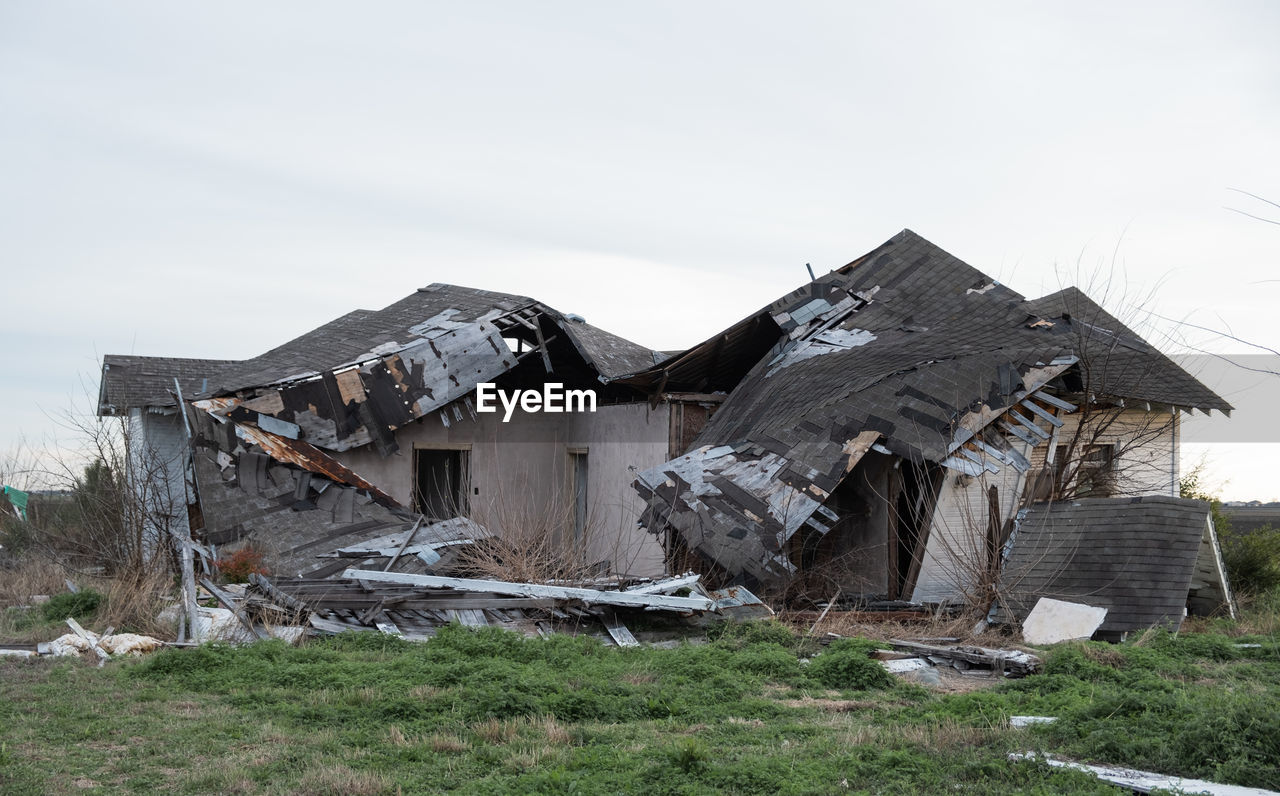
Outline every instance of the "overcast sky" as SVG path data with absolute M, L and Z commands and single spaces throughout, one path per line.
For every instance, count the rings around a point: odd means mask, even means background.
M 529 295 L 652 348 L 682 348 L 710 335 L 806 280 L 805 262 L 821 272 L 845 263 L 907 227 L 1030 297 L 1076 282 L 1119 312 L 1128 303 L 1280 349 L 1280 227 L 1229 211 L 1231 207 L 1280 221 L 1280 209 L 1228 190 L 1236 187 L 1280 202 L 1280 3 L 630 3 L 73 3 L 0 0 L 0 244 L 5 302 L 0 315 L 0 451 L 42 443 L 69 406 L 92 411 L 102 353 L 247 358 L 354 308 L 379 308 L 435 280 Z M 1229 498 L 1280 498 L 1273 444 L 1213 447 L 1212 473 Z M 1150 332 L 1162 347 L 1231 345 L 1167 324 Z

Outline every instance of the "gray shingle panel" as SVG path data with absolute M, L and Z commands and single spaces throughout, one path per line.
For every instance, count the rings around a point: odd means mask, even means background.
M 164 407 L 176 405 L 170 393 L 174 387 L 174 378 L 178 379 L 185 397 L 197 393 L 218 379 L 219 375 L 238 363 L 229 360 L 195 359 L 168 357 L 152 357 L 108 354 L 103 357 L 102 380 L 100 387 L 99 414 L 122 414 L 133 408 L 151 406 Z
M 648 369 L 666 356 L 584 322 L 568 321 L 561 326 L 587 361 L 594 365 L 601 375 L 610 378 Z
M 1108 616 L 1099 631 L 1106 633 L 1129 631 L 1158 625 L 1177 626 L 1183 616 L 1202 538 L 1206 532 L 1209 513 L 1207 502 L 1162 496 L 1127 499 L 1088 499 L 1031 506 L 1020 522 L 1001 575 L 996 617 L 1001 622 L 1021 622 L 1042 596 L 1108 608 Z

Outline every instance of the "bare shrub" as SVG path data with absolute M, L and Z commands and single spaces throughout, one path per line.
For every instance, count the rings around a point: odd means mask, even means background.
M 175 463 L 144 442 L 136 424 L 125 417 L 98 418 L 70 410 L 59 422 L 74 439 L 70 446 L 56 445 L 41 451 L 26 450 L 10 455 L 7 467 L 24 475 L 23 487 L 33 491 L 23 535 L 26 546 L 60 562 L 73 573 L 119 575 L 134 578 L 155 567 L 167 567 L 172 554 L 171 531 L 187 520 L 185 500 L 173 492 L 173 484 L 185 484 L 184 473 L 175 471 Z
M 481 505 L 470 505 L 471 516 L 492 533 L 492 537 L 461 548 L 458 553 L 456 569 L 466 576 L 517 582 L 549 582 L 588 583 L 610 571 L 625 570 L 628 562 L 608 558 L 598 561 L 588 560 L 587 551 L 593 549 L 621 553 L 620 544 L 609 545 L 607 532 L 594 508 L 589 512 L 581 529 L 575 528 L 575 508 L 568 489 L 524 489 L 509 484 Z

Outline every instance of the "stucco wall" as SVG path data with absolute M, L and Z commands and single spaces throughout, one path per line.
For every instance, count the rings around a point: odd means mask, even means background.
M 481 414 L 444 426 L 437 415 L 429 416 L 396 431 L 400 452 L 384 459 L 371 446 L 335 455 L 341 462 L 375 484 L 406 506 L 411 506 L 414 448 L 464 448 L 470 450 L 470 515 L 493 530 L 535 523 L 570 524 L 571 518 L 569 451 L 575 450 L 588 452 L 588 515 L 590 526 L 583 553 L 588 563 L 608 559 L 616 571 L 647 575 L 661 574 L 664 554 L 656 538 L 635 527 L 643 505 L 631 485 L 635 471 L 666 461 L 669 409 L 665 404 L 653 409 L 644 404 L 600 406 L 595 413 L 554 414 L 517 412 L 504 424 L 500 414 Z

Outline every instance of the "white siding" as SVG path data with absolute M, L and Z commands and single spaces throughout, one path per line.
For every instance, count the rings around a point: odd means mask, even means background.
M 949 470 L 941 489 L 912 601 L 925 602 L 961 600 L 971 591 L 986 556 L 985 543 L 988 518 L 987 490 L 994 485 L 999 491 L 1001 523 L 1018 511 L 1027 478 L 1010 466 L 995 462 L 1001 472 L 970 478 Z M 1128 409 L 1106 414 L 1098 413 L 1080 437 L 1081 443 L 1115 445 L 1114 486 L 1116 496 L 1177 495 L 1179 471 L 1177 438 L 1179 417 L 1174 413 Z M 1079 417 L 1076 413 L 1061 416 L 1064 422 L 1054 440 L 1027 451 L 1025 443 L 1018 442 L 1018 449 L 1031 460 L 1031 474 L 1044 467 L 1050 444 L 1066 445 L 1079 431 Z
M 1113 464 L 1115 496 L 1169 495 L 1178 497 L 1178 480 L 1180 476 L 1180 465 L 1178 457 L 1179 415 L 1168 410 L 1148 412 L 1144 409 L 1129 408 L 1121 410 L 1095 413 L 1087 423 L 1084 431 L 1080 431 L 1080 414 L 1074 413 L 1062 416 L 1064 423 L 1058 434 L 1057 445 L 1066 446 L 1078 434 L 1077 446 L 1093 444 L 1114 446 L 1117 453 Z M 1041 445 L 1032 452 L 1033 469 L 1044 466 L 1047 446 Z
M 1011 466 L 991 460 L 1000 470 L 999 474 L 985 473 L 980 476 L 966 476 L 948 469 L 940 491 L 915 587 L 910 599 L 919 602 L 938 602 L 961 599 L 974 586 L 976 577 L 987 560 L 986 540 L 989 517 L 988 490 L 993 486 L 998 489 L 1000 523 L 1017 511 L 1026 477 Z M 1014 449 L 1026 456 L 1028 446 L 1017 439 Z

